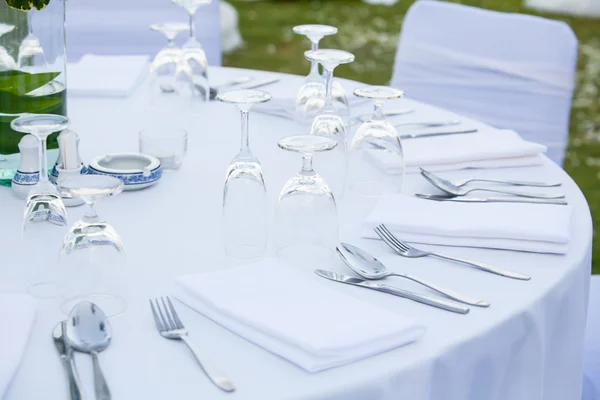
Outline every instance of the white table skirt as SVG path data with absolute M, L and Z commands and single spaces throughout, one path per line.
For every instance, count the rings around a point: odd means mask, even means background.
M 574 400 L 580 397 L 583 337 L 591 259 L 592 225 L 588 206 L 578 187 L 559 167 L 549 162 L 539 167 L 513 169 L 452 172 L 445 175 L 455 179 L 472 175 L 527 180 L 563 181 L 562 189 L 575 209 L 569 253 L 564 256 L 533 254 L 484 249 L 444 248 L 446 253 L 516 270 L 533 276 L 530 282 L 514 281 L 435 259 L 406 260 L 392 253 L 382 242 L 359 239 L 361 222 L 373 205 L 373 200 L 348 194 L 340 201 L 341 239 L 366 248 L 393 270 L 408 272 L 493 304 L 489 309 L 474 308 L 464 317 L 395 297 L 332 283 L 331 288 L 379 305 L 428 327 L 425 337 L 418 342 L 359 362 L 312 375 L 239 337 L 180 304 L 178 309 L 195 342 L 226 371 L 239 389 L 232 395 L 221 393 L 204 376 L 183 344 L 159 337 L 148 306 L 148 297 L 168 294 L 172 276 L 221 268 L 232 264 L 224 254 L 221 238 L 220 211 L 225 168 L 238 149 L 240 125 L 237 108 L 215 102 L 195 106 L 191 112 L 148 111 L 147 93 L 142 86 L 131 99 L 69 99 L 69 115 L 81 137 L 81 151 L 86 162 L 91 156 L 118 151 L 136 151 L 138 130 L 162 118 L 189 129 L 189 153 L 180 171 L 165 173 L 161 182 L 148 190 L 126 193 L 98 203 L 98 212 L 118 229 L 126 246 L 129 261 L 123 282 L 128 285 L 128 313 L 113 320 L 114 343 L 100 356 L 114 399 L 324 399 L 497 400 Z M 50 336 L 53 325 L 63 317 L 54 301 L 40 301 L 36 323 L 21 365 L 4 400 L 66 399 L 66 380 Z M 275 144 L 280 137 L 308 131 L 286 120 L 254 113 L 250 119 L 251 148 L 263 164 L 272 207 L 282 186 L 300 167 L 300 156 L 279 150 Z M 25 254 L 17 252 L 23 203 L 5 188 L 0 193 L 2 263 L 0 291 L 19 291 L 27 268 Z M 449 119 L 445 112 L 404 98 L 391 107 L 415 106 L 414 118 Z M 277 96 L 294 96 L 301 78 L 282 75 L 282 82 L 267 89 Z M 269 73 L 222 68 L 210 70 L 214 84 L 246 73 L 261 77 Z M 77 355 L 82 378 L 91 399 L 93 390 L 90 359 Z M 431 190 L 419 175 L 407 175 L 405 192 Z M 48 267 L 53 266 L 59 245 L 49 241 L 39 253 L 46 255 Z M 71 222 L 83 216 L 83 208 L 68 209 Z M 415 290 L 421 289 L 399 279 L 392 283 Z M 348 92 L 358 83 L 344 81 Z M 10 321 L 2 321 L 4 329 L 10 329 Z M 369 111 L 367 104 L 359 112 Z

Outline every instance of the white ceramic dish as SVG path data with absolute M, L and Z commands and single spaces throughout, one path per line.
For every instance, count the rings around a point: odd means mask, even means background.
M 124 190 L 136 190 L 148 187 L 154 184 L 161 178 L 163 170 L 160 161 L 155 157 L 149 155 L 136 153 L 116 153 L 94 158 L 89 165 L 88 170 L 88 174 L 98 174 L 109 175 L 120 179 L 124 182 L 125 186 Z

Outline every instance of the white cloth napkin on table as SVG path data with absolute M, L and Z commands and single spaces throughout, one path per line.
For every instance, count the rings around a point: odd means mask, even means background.
M 543 253 L 566 254 L 568 247 L 572 206 L 516 203 L 463 203 L 422 199 L 400 194 L 395 194 L 382 197 L 365 222 L 362 233 L 362 237 L 379 239 L 373 228 L 382 223 L 401 240 L 409 242 L 451 246 L 489 248 Z
M 70 96 L 103 97 L 127 97 L 131 95 L 144 77 L 148 69 L 149 57 L 142 55 L 113 56 L 86 54 L 76 63 L 67 65 L 67 88 Z
M 35 315 L 35 301 L 30 296 L 19 294 L 0 294 L 0 321 L 3 322 L 4 328 L 0 330 L 0 399 L 2 398 L 10 383 L 19 365 L 29 338 Z
M 403 140 L 402 143 L 406 169 L 406 173 L 413 173 L 420 172 L 420 167 L 432 171 L 456 170 L 470 168 L 492 168 L 530 166 L 542 164 L 544 159 L 541 155 L 546 152 L 546 146 L 526 141 L 515 132 L 510 130 L 501 130 L 493 128 L 481 128 L 477 133 L 460 134 Z M 400 169 L 395 154 L 388 153 L 383 151 L 377 151 L 372 154 L 371 160 L 379 167 L 391 174 L 400 173 Z M 425 130 L 419 130 L 419 133 L 425 133 L 429 131 L 440 131 L 446 129 L 440 128 Z M 453 126 L 452 130 L 459 130 Z M 398 134 L 406 133 L 402 130 Z
M 319 282 L 319 277 L 302 274 L 278 259 L 270 258 L 250 264 L 209 273 L 180 277 L 175 280 L 174 296 L 185 304 L 244 338 L 272 352 L 310 372 L 316 372 L 349 363 L 416 341 L 424 334 L 425 328 L 397 314 L 340 293 L 333 287 L 336 283 Z

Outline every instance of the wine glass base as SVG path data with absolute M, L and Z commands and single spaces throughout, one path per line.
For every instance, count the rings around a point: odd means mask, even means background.
M 226 246 L 226 252 L 229 257 L 235 259 L 245 260 L 256 259 L 262 257 L 264 253 L 264 248 L 257 246 Z
M 66 299 L 60 305 L 62 312 L 67 315 L 71 312 L 75 305 L 83 301 L 88 301 L 97 305 L 105 314 L 109 318 L 114 318 L 124 313 L 127 308 L 127 301 L 121 297 L 115 295 L 96 293 L 90 293 L 90 294 L 74 296 Z
M 28 287 L 26 292 L 33 297 L 39 299 L 54 299 L 63 296 L 63 288 L 58 284 L 54 282 L 39 282 Z
M 321 245 L 303 244 L 293 245 L 282 247 L 277 251 L 278 257 L 293 264 L 304 265 L 308 266 L 314 269 L 316 263 L 329 265 L 333 259 L 334 255 L 334 251 L 330 248 Z

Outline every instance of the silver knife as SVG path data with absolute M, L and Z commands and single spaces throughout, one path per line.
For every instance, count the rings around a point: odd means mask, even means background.
M 415 111 L 413 108 L 405 108 L 403 109 L 396 109 L 384 111 L 383 114 L 387 117 L 391 117 L 409 114 Z M 352 126 L 367 121 L 372 115 L 372 113 L 368 114 L 362 114 L 352 118 L 349 125 Z
M 235 87 L 235 90 L 239 90 L 250 89 L 256 88 L 272 84 L 277 82 L 281 80 L 277 77 L 273 78 L 268 78 L 245 84 L 240 84 Z
M 417 193 L 413 195 L 419 198 L 438 201 L 448 201 L 472 203 L 493 202 L 518 203 L 543 204 L 562 205 L 568 205 L 567 201 L 563 199 L 546 199 L 536 198 L 516 197 L 518 196 L 510 197 L 506 196 L 506 197 L 455 197 L 442 195 L 428 194 L 421 194 Z
M 449 311 L 461 314 L 466 314 L 469 312 L 469 308 L 446 300 L 438 299 L 425 295 L 415 293 L 387 285 L 377 283 L 328 271 L 317 269 L 314 273 L 322 277 L 333 281 L 361 287 L 401 297 L 421 303 Z
M 399 135 L 400 140 L 409 139 L 415 139 L 429 137 L 460 134 L 476 133 L 479 130 L 474 128 L 472 129 L 463 130 L 447 131 L 443 131 L 423 133 L 418 133 Z
M 64 336 L 66 325 L 66 321 L 60 321 L 54 328 L 52 334 L 54 343 L 60 357 L 68 379 L 70 398 L 72 400 L 84 400 L 85 398 L 81 382 L 77 372 L 72 354 L 73 352 L 72 348 L 67 343 Z

